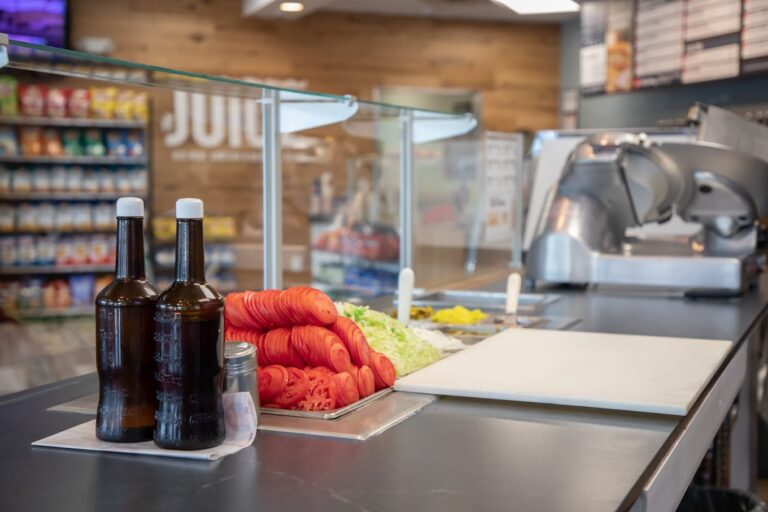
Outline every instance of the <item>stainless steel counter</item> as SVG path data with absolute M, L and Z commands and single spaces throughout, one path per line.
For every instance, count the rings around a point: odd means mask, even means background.
M 644 490 L 676 454 L 692 427 L 720 425 L 713 415 L 701 417 L 709 402 L 703 397 L 688 417 L 682 418 L 462 399 L 441 399 L 406 421 L 363 444 L 260 432 L 255 446 L 216 463 L 183 462 L 33 448 L 28 443 L 84 421 L 83 415 L 47 412 L 48 407 L 94 392 L 97 379 L 92 375 L 0 398 L 0 511 L 184 510 L 189 512 L 214 510 L 349 511 L 441 510 L 607 511 L 630 508 L 644 500 Z M 623 333 L 731 339 L 740 347 L 763 315 L 768 298 L 768 283 L 738 301 L 699 301 L 569 293 L 546 310 L 547 314 L 575 316 L 585 319 L 575 329 Z M 726 373 L 725 364 L 704 395 L 711 396 Z M 686 481 L 667 481 L 673 491 L 685 489 Z

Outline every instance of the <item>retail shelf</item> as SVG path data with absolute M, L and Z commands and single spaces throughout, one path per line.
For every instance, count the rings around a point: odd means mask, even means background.
M 84 127 L 118 128 L 129 129 L 145 129 L 147 125 L 146 121 L 134 120 L 110 119 L 86 118 L 68 118 L 17 116 L 0 116 L 0 125 L 20 125 L 43 126 Z
M 373 260 L 345 253 L 341 253 L 314 248 L 312 250 L 312 256 L 319 255 L 324 262 L 333 263 L 341 263 L 345 265 L 362 267 L 374 269 L 397 274 L 400 270 L 399 262 Z
M 217 271 L 227 271 L 232 270 L 236 267 L 234 262 L 228 263 L 208 263 L 206 260 L 205 267 L 206 273 L 214 269 Z M 154 265 L 157 270 L 172 271 L 175 269 L 175 262 L 159 262 L 155 259 Z
M 40 235 L 58 235 L 62 236 L 75 235 L 116 234 L 116 227 L 113 227 L 96 229 L 80 230 L 75 230 L 61 231 L 54 228 L 50 229 L 26 230 L 16 229 L 12 231 L 4 232 L 0 232 L 0 236 Z
M 0 201 L 92 201 L 112 201 L 125 196 L 138 197 L 142 198 L 146 197 L 146 193 L 130 192 L 107 192 L 89 193 L 67 192 L 52 192 L 48 193 L 42 192 L 30 192 L 28 193 L 18 192 L 0 194 Z
M 0 267 L 0 275 L 7 276 L 40 275 L 75 274 L 90 273 L 109 273 L 114 272 L 115 268 L 113 263 L 108 265 L 87 265 L 57 266 L 26 266 Z
M 0 155 L 0 162 L 7 163 L 26 163 L 49 164 L 55 165 L 60 164 L 93 165 L 145 165 L 149 162 L 146 157 L 120 157 L 106 156 L 102 157 L 92 156 L 78 156 L 16 155 Z
M 45 308 L 23 309 L 13 311 L 9 314 L 18 319 L 30 320 L 39 319 L 67 318 L 74 317 L 93 316 L 95 313 L 95 308 L 92 306 L 82 306 L 84 307 L 62 308 Z

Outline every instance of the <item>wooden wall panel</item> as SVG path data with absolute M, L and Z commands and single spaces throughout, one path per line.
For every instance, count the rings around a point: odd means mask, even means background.
M 85 36 L 111 37 L 117 44 L 115 56 L 142 62 L 203 72 L 228 75 L 307 79 L 310 89 L 370 98 L 373 88 L 379 85 L 467 88 L 484 92 L 482 120 L 486 129 L 507 131 L 556 127 L 557 120 L 559 43 L 559 26 L 549 24 L 484 23 L 405 18 L 318 13 L 297 21 L 268 21 L 242 18 L 240 11 L 241 0 L 72 0 L 72 30 L 74 39 Z
M 507 131 L 550 128 L 557 126 L 559 76 L 559 25 L 466 22 L 321 13 L 296 21 L 269 21 L 241 18 L 239 0 L 71 0 L 72 40 L 87 36 L 110 37 L 116 44 L 115 57 L 172 68 L 228 76 L 307 80 L 308 89 L 371 99 L 376 86 L 398 86 L 471 89 L 481 92 L 481 122 L 484 129 Z M 236 215 L 241 233 L 240 242 L 258 242 L 258 232 L 247 236 L 245 226 L 261 226 L 261 171 L 259 163 L 179 164 L 161 141 L 160 118 L 172 108 L 170 91 L 152 90 L 153 110 L 153 212 L 171 211 L 176 198 L 191 195 L 205 198 L 207 212 Z M 335 156 L 326 164 L 314 166 L 283 161 L 285 244 L 309 244 L 307 212 L 312 180 L 326 170 L 333 170 L 337 192 L 344 190 L 347 157 L 373 152 L 372 141 L 347 137 L 337 128 L 310 131 L 309 135 L 325 137 Z M 419 254 L 419 261 L 451 259 L 446 265 L 431 264 L 423 274 L 429 282 L 446 279 L 442 268 L 461 268 L 464 252 Z M 239 275 L 242 287 L 257 287 L 261 275 Z

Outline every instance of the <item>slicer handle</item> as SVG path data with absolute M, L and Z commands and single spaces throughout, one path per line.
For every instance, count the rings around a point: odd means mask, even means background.
M 398 281 L 398 298 L 397 319 L 402 323 L 407 325 L 410 320 L 410 313 L 412 302 L 413 292 L 415 277 L 413 270 L 407 267 L 400 270 Z
M 513 273 L 508 276 L 507 282 L 506 297 L 505 312 L 510 315 L 515 315 L 517 312 L 522 281 L 521 274 Z

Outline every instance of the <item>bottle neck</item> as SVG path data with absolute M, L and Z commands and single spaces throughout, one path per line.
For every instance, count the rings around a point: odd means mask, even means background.
M 144 247 L 143 230 L 143 217 L 117 217 L 116 279 L 145 279 Z
M 176 250 L 176 256 L 175 279 L 178 282 L 197 282 L 201 283 L 205 282 L 204 265 L 203 224 L 202 219 L 177 219 Z

